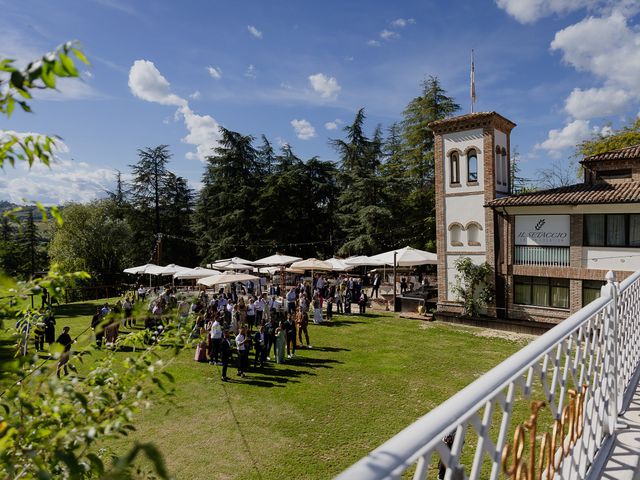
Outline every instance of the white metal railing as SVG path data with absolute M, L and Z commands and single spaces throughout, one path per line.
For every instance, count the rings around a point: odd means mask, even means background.
M 550 247 L 528 246 L 520 246 L 516 245 L 514 250 L 515 256 L 515 265 L 522 265 L 551 266 L 559 266 L 568 267 L 570 264 L 570 251 L 569 247 Z
M 515 478 L 520 479 L 552 478 L 557 479 L 598 478 L 598 466 L 612 445 L 618 415 L 633 395 L 640 357 L 640 270 L 620 284 L 616 283 L 612 272 L 607 273 L 607 284 L 602 287 L 602 296 L 553 328 L 396 435 L 338 476 L 339 480 L 394 479 L 409 475 L 416 479 L 437 479 L 441 468 L 446 480 Z M 456 436 L 448 447 L 443 440 L 454 431 Z M 531 414 L 528 409 L 530 400 L 539 401 L 532 403 Z M 506 444 L 518 444 L 510 449 Z

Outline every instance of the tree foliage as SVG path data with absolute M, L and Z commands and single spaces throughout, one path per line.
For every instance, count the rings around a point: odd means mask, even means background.
M 492 303 L 494 299 L 495 291 L 494 285 L 490 281 L 492 270 L 491 266 L 486 262 L 480 265 L 475 265 L 469 257 L 460 257 L 455 262 L 455 267 L 457 271 L 455 282 L 452 287 L 452 291 L 463 304 L 463 314 L 469 316 L 475 316 L 479 314 L 483 308 Z
M 576 156 L 580 156 L 584 157 L 624 148 L 630 146 L 640 144 L 640 117 L 636 119 L 618 130 L 606 134 L 602 131 L 593 134 L 591 138 L 584 141 L 577 146 L 576 151 Z

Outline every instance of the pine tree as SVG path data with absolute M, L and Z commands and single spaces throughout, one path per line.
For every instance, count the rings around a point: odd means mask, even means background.
M 380 242 L 378 236 L 391 223 L 391 214 L 386 205 L 382 186 L 383 180 L 380 175 L 380 167 L 382 155 L 382 135 L 379 126 L 370 140 L 364 133 L 363 126 L 365 118 L 364 109 L 359 109 L 353 122 L 343 129 L 346 134 L 346 140 L 336 139 L 331 142 L 341 156 L 340 163 L 339 184 L 340 192 L 337 203 L 338 223 L 347 240 L 337 252 L 342 255 L 355 254 L 371 254 L 378 250 Z
M 203 187 L 197 199 L 193 225 L 197 240 L 198 253 L 209 261 L 235 255 L 242 256 L 246 255 L 251 256 L 255 251 L 249 245 L 255 244 L 262 227 L 256 214 L 257 198 L 257 185 L 261 182 L 257 167 L 257 153 L 253 145 L 253 137 L 234 132 L 221 127 L 221 137 L 218 147 L 214 149 L 214 155 L 207 159 L 208 163 L 203 178 Z
M 415 246 L 434 250 L 435 246 L 435 187 L 434 138 L 433 133 L 428 125 L 432 122 L 453 115 L 460 108 L 451 97 L 447 96 L 437 77 L 429 76 L 422 84 L 422 94 L 411 101 L 404 111 L 404 119 L 402 123 L 404 146 L 404 152 L 407 164 L 407 174 L 410 185 L 410 191 L 406 203 L 407 209 L 404 217 L 407 224 L 416 235 L 416 240 L 412 242 Z

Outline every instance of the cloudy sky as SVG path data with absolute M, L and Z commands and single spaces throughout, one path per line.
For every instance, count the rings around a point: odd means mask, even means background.
M 382 0 L 305 2 L 289 0 L 226 2 L 201 1 L 39 0 L 21 2 L 0 0 L 0 56 L 26 62 L 68 40 L 79 40 L 92 64 L 83 71 L 82 79 L 60 83 L 59 92 L 47 92 L 33 101 L 34 114 L 15 113 L 9 121 L 0 118 L 0 130 L 57 134 L 64 139 L 58 163 L 51 168 L 6 168 L 0 177 L 0 199 L 54 203 L 95 198 L 112 187 L 116 169 L 125 172 L 136 159 L 136 149 L 168 143 L 173 153 L 171 169 L 198 187 L 206 155 L 216 143 L 219 125 L 258 137 L 265 133 L 276 145 L 288 143 L 300 157 L 337 158 L 328 143 L 362 106 L 366 108 L 368 130 L 400 120 L 403 108 L 418 93 L 421 80 L 434 74 L 462 107 L 462 113 L 469 111 L 469 56 L 475 48 L 477 111 L 496 110 L 519 125 L 512 134 L 512 144 L 522 156 L 524 176 L 535 177 L 536 170 L 569 158 L 576 143 L 596 132 L 619 126 L 637 115 L 640 104 L 640 2 L 633 0 L 410 0 L 393 2 Z

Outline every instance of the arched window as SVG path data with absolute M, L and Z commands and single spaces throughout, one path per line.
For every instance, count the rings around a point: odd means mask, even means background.
M 482 227 L 478 222 L 472 221 L 467 224 L 465 228 L 467 232 L 467 244 L 470 246 L 481 246 L 481 239 L 480 232 L 482 231 Z
M 504 169 L 503 172 L 503 183 L 506 187 L 509 184 L 510 172 L 506 149 L 503 146 L 501 151 L 503 166 Z
M 477 155 L 476 151 L 472 149 L 467 152 L 467 182 L 478 182 L 478 166 Z
M 502 165 L 503 159 L 502 160 L 501 150 L 500 146 L 496 146 L 495 163 L 495 169 L 496 181 L 498 185 L 503 185 L 503 169 Z
M 463 246 L 462 239 L 462 232 L 464 228 L 460 223 L 454 222 L 448 226 L 448 231 L 449 229 L 450 245 L 453 246 Z
M 459 156 L 457 152 L 452 152 L 450 156 L 450 184 L 460 184 L 459 163 Z

